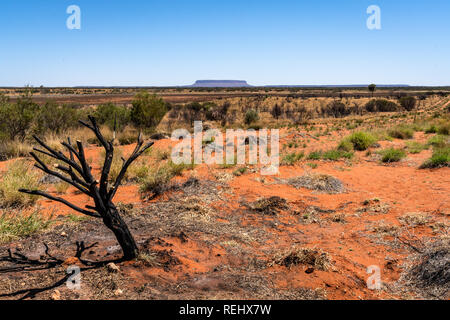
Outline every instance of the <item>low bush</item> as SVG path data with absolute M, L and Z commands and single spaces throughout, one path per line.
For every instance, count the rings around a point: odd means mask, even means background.
M 384 99 L 376 99 L 368 102 L 365 106 L 365 107 L 368 112 L 394 112 L 398 110 L 399 106 L 395 103 L 391 101 Z
M 399 128 L 392 129 L 388 131 L 388 133 L 392 138 L 401 139 L 409 139 L 413 138 L 414 134 L 414 132 L 411 128 L 403 127 L 397 127 Z
M 292 165 L 299 161 L 304 157 L 304 153 L 302 152 L 298 152 L 300 153 L 293 152 L 283 157 L 281 163 L 285 165 Z
M 412 154 L 417 154 L 429 148 L 429 145 L 420 143 L 416 141 L 407 141 L 406 144 L 407 151 Z
M 376 138 L 371 134 L 367 132 L 359 131 L 361 132 L 356 132 L 347 137 L 342 140 L 338 147 L 339 150 L 347 151 L 351 151 L 348 149 L 350 148 L 350 144 L 352 145 L 354 150 L 361 151 L 362 151 L 366 150 L 376 142 Z
M 406 154 L 404 150 L 398 149 L 390 148 L 388 149 L 387 149 L 380 151 L 380 153 L 382 157 L 382 162 L 388 163 L 393 162 L 397 162 L 406 157 Z
M 429 160 L 425 161 L 421 166 L 422 169 L 427 168 L 435 168 L 446 167 L 450 167 L 450 146 L 446 146 L 448 147 L 440 147 L 434 148 L 432 156 Z

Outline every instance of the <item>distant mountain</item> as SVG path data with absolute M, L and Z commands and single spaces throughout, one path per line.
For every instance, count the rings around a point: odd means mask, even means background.
M 198 80 L 190 87 L 250 87 L 250 86 L 246 81 L 240 80 Z

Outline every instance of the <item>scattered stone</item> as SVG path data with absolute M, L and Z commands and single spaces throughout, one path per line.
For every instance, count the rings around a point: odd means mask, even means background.
M 62 181 L 57 177 L 47 174 L 43 176 L 39 181 L 40 184 L 56 184 Z
M 62 237 L 67 237 L 67 233 L 63 231 L 61 234 Z
M 56 289 L 57 290 L 54 290 L 51 296 L 51 299 L 54 300 L 61 300 L 61 295 L 60 291 Z
M 117 289 L 114 291 L 114 295 L 116 296 L 120 296 L 123 295 L 123 291 L 121 289 Z
M 116 273 L 120 272 L 120 268 L 115 264 L 111 262 L 112 263 L 108 263 L 107 266 L 106 265 L 108 271 L 112 273 Z

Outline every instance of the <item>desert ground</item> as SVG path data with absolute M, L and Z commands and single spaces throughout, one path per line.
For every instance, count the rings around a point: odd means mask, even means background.
M 448 299 L 450 295 L 450 180 L 449 153 L 450 95 L 422 90 L 406 92 L 417 100 L 412 110 L 370 111 L 364 109 L 372 99 L 385 99 L 397 103 L 396 92 L 377 90 L 374 96 L 362 90 L 335 92 L 271 90 L 216 92 L 178 92 L 174 89 L 156 93 L 172 106 L 151 132 L 144 132 L 146 139 L 156 143 L 131 166 L 114 201 L 139 246 L 139 258 L 129 261 L 121 260 L 122 252 L 113 234 L 97 219 L 85 216 L 60 203 L 14 192 L 21 187 L 32 185 L 80 206 L 94 205 L 89 198 L 74 187 L 49 176 L 32 167 L 33 159 L 27 154 L 35 144 L 28 136 L 21 141 L 4 143 L 0 172 L 2 187 L 0 191 L 0 299 L 339 299 Z M 170 159 L 170 150 L 177 142 L 170 139 L 171 131 L 178 128 L 192 129 L 193 120 L 202 120 L 210 128 L 277 128 L 280 133 L 280 167 L 277 175 L 261 175 L 260 165 L 195 165 L 175 166 Z M 41 105 L 50 98 L 57 104 L 74 103 L 80 109 L 95 109 L 99 104 L 111 102 L 130 109 L 135 92 L 59 93 L 51 91 L 34 95 L 35 102 Z M 67 153 L 58 143 L 67 137 L 84 142 L 86 156 L 95 176 L 100 176 L 105 154 L 91 133 L 77 127 L 43 135 L 49 145 Z M 127 158 L 136 146 L 137 128 L 126 126 L 118 135 L 115 145 L 116 155 L 111 170 L 117 172 L 122 163 L 121 157 Z M 81 289 L 73 290 L 66 286 L 68 266 L 81 267 Z M 379 267 L 381 286 L 377 289 L 369 289 L 367 281 L 373 274 L 366 269 L 371 266 Z M 10 90 L 5 93 L 14 104 L 21 97 Z M 101 128 L 105 136 L 112 137 L 112 129 L 105 124 Z M 252 118 L 247 109 L 256 110 L 258 115 Z M 215 141 L 205 141 L 205 148 Z

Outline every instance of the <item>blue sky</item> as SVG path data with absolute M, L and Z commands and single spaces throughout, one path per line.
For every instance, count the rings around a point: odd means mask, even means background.
M 245 80 L 254 85 L 287 84 L 363 84 L 368 83 L 426 85 L 450 85 L 450 0 L 408 0 L 317 0 L 313 1 L 291 0 L 266 1 L 242 0 L 215 1 L 195 0 L 188 1 L 172 0 L 129 0 L 125 1 L 103 0 L 16 0 L 0 2 L 0 86 L 22 86 L 28 84 L 36 86 L 116 85 L 133 86 L 187 85 L 198 79 L 234 79 Z M 366 26 L 368 6 L 374 4 L 381 8 L 382 30 L 369 30 Z M 81 30 L 70 30 L 66 28 L 67 7 L 74 4 L 81 8 Z

